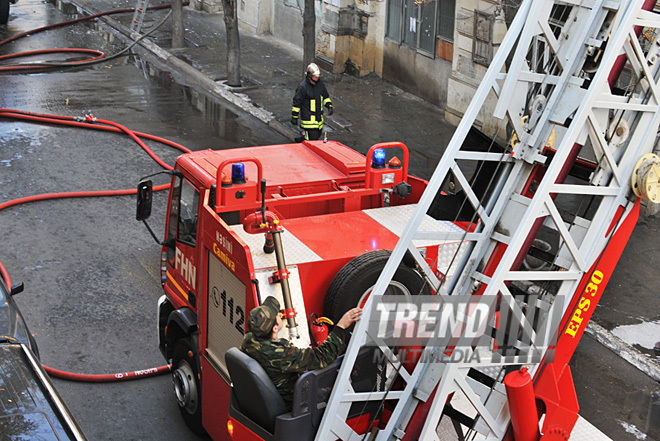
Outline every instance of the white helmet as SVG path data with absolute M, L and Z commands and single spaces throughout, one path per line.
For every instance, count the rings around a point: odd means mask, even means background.
M 319 77 L 320 79 L 321 72 L 319 68 L 315 63 L 310 63 L 312 64 L 309 64 L 306 70 L 306 76 L 308 79 L 312 79 L 314 77 Z

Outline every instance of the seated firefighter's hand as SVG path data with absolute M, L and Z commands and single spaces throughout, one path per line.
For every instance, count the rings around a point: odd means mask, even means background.
M 356 307 L 346 312 L 335 325 L 341 328 L 346 329 L 352 324 L 360 319 L 362 314 L 362 308 Z

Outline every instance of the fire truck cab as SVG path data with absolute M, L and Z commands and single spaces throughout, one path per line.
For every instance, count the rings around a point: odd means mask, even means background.
M 311 314 L 337 319 L 352 306 L 363 304 L 387 260 L 427 182 L 408 174 L 409 150 L 401 143 L 374 144 L 365 156 L 335 141 L 306 141 L 300 144 L 278 145 L 187 153 L 178 158 L 173 173 L 161 259 L 162 284 L 165 292 L 158 304 L 159 347 L 166 359 L 172 361 L 176 398 L 186 423 L 196 432 L 206 431 L 215 439 L 228 439 L 233 429 L 235 439 L 273 439 L 274 419 L 262 424 L 263 432 L 253 426 L 248 429 L 234 418 L 228 425 L 230 400 L 240 410 L 241 395 L 230 398 L 233 370 L 254 368 L 254 364 L 230 349 L 240 347 L 249 311 L 268 296 L 276 296 L 284 307 L 289 328 L 282 335 L 301 348 L 316 342 L 307 325 Z M 408 295 L 431 292 L 412 258 L 398 270 L 390 287 L 392 293 Z M 433 267 L 442 251 L 451 256 L 458 244 L 429 240 L 420 242 L 418 248 Z M 138 221 L 149 217 L 151 201 L 151 183 L 142 181 L 138 188 Z M 320 383 L 331 385 L 337 370 L 337 365 L 304 381 L 318 383 L 320 376 L 331 375 Z M 425 221 L 451 230 L 463 231 L 455 224 L 430 218 Z M 278 407 L 254 399 L 253 405 L 278 415 Z M 321 414 L 316 410 L 304 417 L 317 422 Z M 253 390 L 265 390 L 258 377 L 252 385 Z M 280 250 L 272 252 L 272 236 L 277 244 L 281 236 Z M 286 290 L 292 304 L 283 297 Z

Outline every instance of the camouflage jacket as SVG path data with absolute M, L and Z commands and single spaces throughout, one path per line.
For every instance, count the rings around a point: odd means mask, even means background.
M 296 347 L 287 339 L 280 339 L 272 340 L 268 338 L 256 338 L 250 331 L 245 335 L 240 349 L 257 361 L 265 370 L 282 396 L 288 408 L 292 409 L 293 393 L 295 384 L 300 375 L 306 371 L 323 368 L 332 363 L 346 348 L 345 340 L 348 333 L 343 328 L 335 327 L 323 344 L 316 348 L 301 349 Z

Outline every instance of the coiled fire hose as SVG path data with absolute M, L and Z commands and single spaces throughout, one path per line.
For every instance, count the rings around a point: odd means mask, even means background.
M 64 116 L 36 113 L 4 108 L 0 108 L 0 118 L 4 118 L 39 123 L 63 125 L 72 127 L 113 132 L 123 134 L 130 137 L 141 147 L 162 167 L 171 171 L 173 167 L 161 160 L 144 142 L 142 138 L 158 142 L 179 150 L 185 153 L 191 150 L 170 140 L 144 133 L 133 131 L 122 125 L 111 121 L 99 119 L 90 114 L 83 117 Z M 67 372 L 42 365 L 48 374 L 61 379 L 85 382 L 104 382 L 123 381 L 149 377 L 164 374 L 171 371 L 171 365 L 165 365 L 158 367 L 135 371 L 111 374 L 84 374 Z M 122 190 L 92 191 L 68 192 L 43 194 L 19 198 L 0 204 L 0 210 L 27 203 L 65 198 L 123 196 L 136 194 L 137 189 L 124 189 Z M 0 274 L 5 280 L 7 285 L 11 287 L 11 279 L 5 267 L 0 263 Z M 154 192 L 169 189 L 170 183 L 153 187 Z

